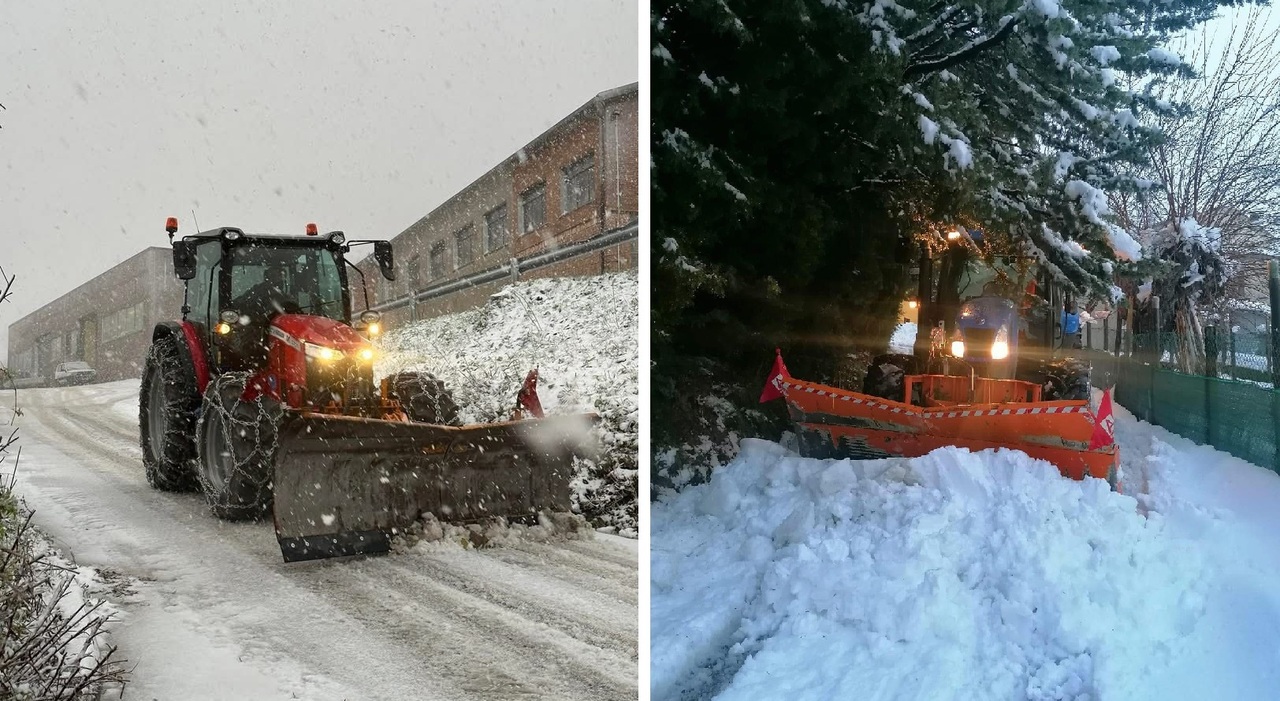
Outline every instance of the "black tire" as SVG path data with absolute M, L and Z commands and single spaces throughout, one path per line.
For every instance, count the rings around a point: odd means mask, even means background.
M 193 491 L 197 486 L 193 463 L 195 448 L 193 433 L 199 401 L 194 372 L 174 337 L 166 335 L 154 341 L 147 356 L 140 388 L 139 408 L 140 444 L 147 481 L 155 489 L 177 492 Z
M 429 373 L 421 372 L 402 372 L 390 376 L 390 393 L 392 398 L 400 402 L 410 420 L 421 423 L 450 425 L 460 425 L 458 407 L 445 383 Z
M 197 424 L 198 448 L 198 475 L 202 490 L 213 514 L 221 519 L 235 521 L 259 519 L 269 512 L 272 502 L 272 483 L 282 409 L 275 401 L 264 397 L 249 403 L 241 400 L 248 378 L 248 373 L 226 373 L 212 380 L 205 392 L 200 418 Z
M 914 356 L 903 354 L 883 354 L 874 358 L 864 378 L 862 393 L 899 402 L 904 400 L 905 376 L 915 372 L 916 361 Z
M 1088 401 L 1091 397 L 1090 373 L 1092 369 L 1087 361 L 1073 358 L 1066 358 L 1053 361 L 1046 365 L 1042 396 L 1045 401 L 1067 400 Z

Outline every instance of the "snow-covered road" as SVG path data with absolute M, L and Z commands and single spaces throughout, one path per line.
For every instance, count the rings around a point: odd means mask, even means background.
M 18 491 L 35 512 L 35 523 L 81 563 L 124 576 L 129 585 L 113 597 L 122 615 L 113 639 L 134 670 L 124 699 L 620 699 L 637 697 L 638 551 L 636 541 L 609 536 L 547 544 L 529 542 L 476 551 L 448 544 L 420 545 L 406 554 L 338 562 L 283 564 L 270 524 L 227 524 L 211 517 L 200 497 L 152 491 L 143 475 L 137 432 L 137 380 L 85 387 L 23 391 Z

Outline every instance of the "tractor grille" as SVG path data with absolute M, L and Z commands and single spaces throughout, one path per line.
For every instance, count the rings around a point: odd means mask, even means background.
M 334 361 L 322 361 L 312 358 L 307 359 L 307 383 L 303 406 L 320 412 L 331 405 L 336 405 L 346 411 L 352 408 L 372 406 L 375 402 L 372 367 L 353 358 L 344 358 Z

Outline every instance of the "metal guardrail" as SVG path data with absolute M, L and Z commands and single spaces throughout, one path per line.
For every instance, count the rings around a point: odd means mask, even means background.
M 512 258 L 508 264 L 497 266 L 390 300 L 376 304 L 371 307 L 375 311 L 384 312 L 444 296 L 471 287 L 497 281 L 506 278 L 517 279 L 521 272 L 530 271 L 627 241 L 638 238 L 638 221 L 608 232 L 587 240 L 529 256 L 523 259 Z

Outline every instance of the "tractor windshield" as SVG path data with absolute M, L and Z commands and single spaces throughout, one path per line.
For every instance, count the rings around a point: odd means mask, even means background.
M 267 304 L 278 312 L 311 314 L 346 321 L 341 272 L 338 261 L 332 250 L 316 247 L 250 245 L 234 247 L 230 252 L 231 268 L 231 296 L 233 309 L 249 309 Z

